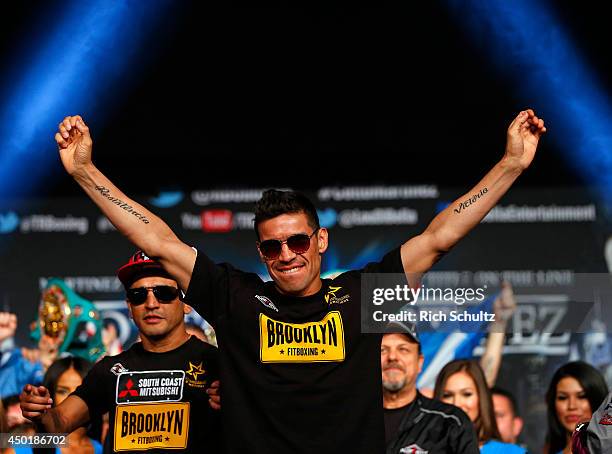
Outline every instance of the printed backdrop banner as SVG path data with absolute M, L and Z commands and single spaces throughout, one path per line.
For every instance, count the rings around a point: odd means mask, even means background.
M 553 282 L 573 273 L 608 273 L 612 252 L 612 229 L 604 207 L 597 204 L 586 189 L 555 189 L 532 191 L 513 189 L 485 219 L 482 224 L 436 265 L 435 270 L 468 270 L 494 286 L 505 279 L 514 284 L 518 305 L 507 340 L 498 385 L 514 391 L 527 422 L 524 439 L 534 451 L 542 442 L 542 425 L 545 410 L 543 397 L 551 375 L 557 367 L 570 359 L 584 359 L 598 366 L 612 384 L 612 358 L 609 339 L 605 333 L 571 334 L 549 337 L 530 331 L 526 320 L 541 317 L 562 302 L 534 300 L 521 294 L 521 282 L 534 276 Z M 114 320 L 124 342 L 129 343 L 135 336 L 125 308 L 124 294 L 114 272 L 134 253 L 134 248 L 113 227 L 87 198 L 78 194 L 74 198 L 35 200 L 0 200 L 0 309 L 16 313 L 19 321 L 17 344 L 29 345 L 28 326 L 35 318 L 41 290 L 51 276 L 62 278 L 80 295 L 95 302 L 105 318 Z M 424 230 L 432 218 L 464 191 L 423 185 L 414 186 L 326 187 L 309 193 L 317 205 L 322 226 L 330 230 L 330 246 L 324 257 L 323 272 L 327 275 L 364 266 Z M 163 193 L 153 198 L 136 198 L 166 221 L 182 240 L 206 253 L 217 262 L 229 262 L 240 269 L 256 272 L 267 278 L 265 268 L 258 258 L 252 226 L 254 202 L 261 196 L 262 188 Z M 467 199 L 454 204 L 455 210 L 469 210 L 469 205 L 478 201 Z M 476 355 L 483 353 L 480 344 L 473 350 Z

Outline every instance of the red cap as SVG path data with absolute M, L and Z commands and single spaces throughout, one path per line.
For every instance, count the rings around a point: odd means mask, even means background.
M 141 277 L 153 275 L 157 276 L 170 277 L 160 263 L 146 256 L 143 252 L 139 250 L 129 259 L 128 263 L 124 265 L 117 271 L 117 275 L 122 284 L 127 288 L 136 280 Z

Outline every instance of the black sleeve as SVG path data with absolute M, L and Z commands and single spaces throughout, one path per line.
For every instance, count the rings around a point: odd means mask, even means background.
M 452 449 L 451 453 L 460 454 L 479 454 L 480 452 L 477 435 L 474 426 L 467 416 L 463 411 L 458 411 L 454 413 L 461 420 L 461 425 L 454 425 L 449 436 L 449 444 Z
M 208 366 L 205 366 L 210 374 L 211 382 L 219 379 L 219 367 L 219 352 L 218 348 L 208 344 L 205 344 L 205 364 Z
M 108 401 L 108 396 L 104 391 L 108 389 L 109 383 L 115 376 L 110 370 L 111 365 L 104 359 L 93 366 L 93 367 L 84 378 L 82 384 L 71 394 L 77 396 L 85 402 L 88 408 L 90 419 L 108 412 L 112 403 Z
M 378 287 L 385 288 L 393 288 L 397 285 L 403 286 L 407 284 L 406 276 L 403 268 L 400 251 L 399 247 L 388 252 L 379 262 L 370 263 L 360 270 L 363 295 L 372 294 L 373 289 Z
M 229 300 L 229 274 L 232 267 L 227 264 L 218 265 L 214 263 L 203 253 L 198 251 L 197 257 L 186 296 L 186 303 L 193 307 L 203 318 L 212 323 L 218 318 L 226 313 Z
M 370 263 L 363 268 L 361 272 L 368 273 L 404 273 L 404 269 L 402 264 L 401 253 L 401 248 L 397 247 L 389 252 L 382 258 L 380 262 Z
M 586 438 L 589 451 L 593 453 L 600 452 L 608 452 L 612 446 L 612 417 L 610 416 L 612 405 L 612 393 L 610 393 L 604 400 L 600 407 L 595 411 L 593 412 L 591 420 L 586 429 L 582 429 L 587 433 Z

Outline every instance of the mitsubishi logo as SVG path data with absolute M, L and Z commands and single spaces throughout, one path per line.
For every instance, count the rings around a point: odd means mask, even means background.
M 122 398 L 128 396 L 139 396 L 139 394 L 137 390 L 131 388 L 134 386 L 134 382 L 130 379 L 126 382 L 126 389 L 122 390 L 117 397 Z

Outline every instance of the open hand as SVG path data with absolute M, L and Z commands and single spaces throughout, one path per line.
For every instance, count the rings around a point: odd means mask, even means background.
M 516 310 L 517 305 L 511 284 L 507 281 L 503 281 L 500 293 L 494 302 L 493 307 L 496 321 L 507 322 L 512 316 Z

